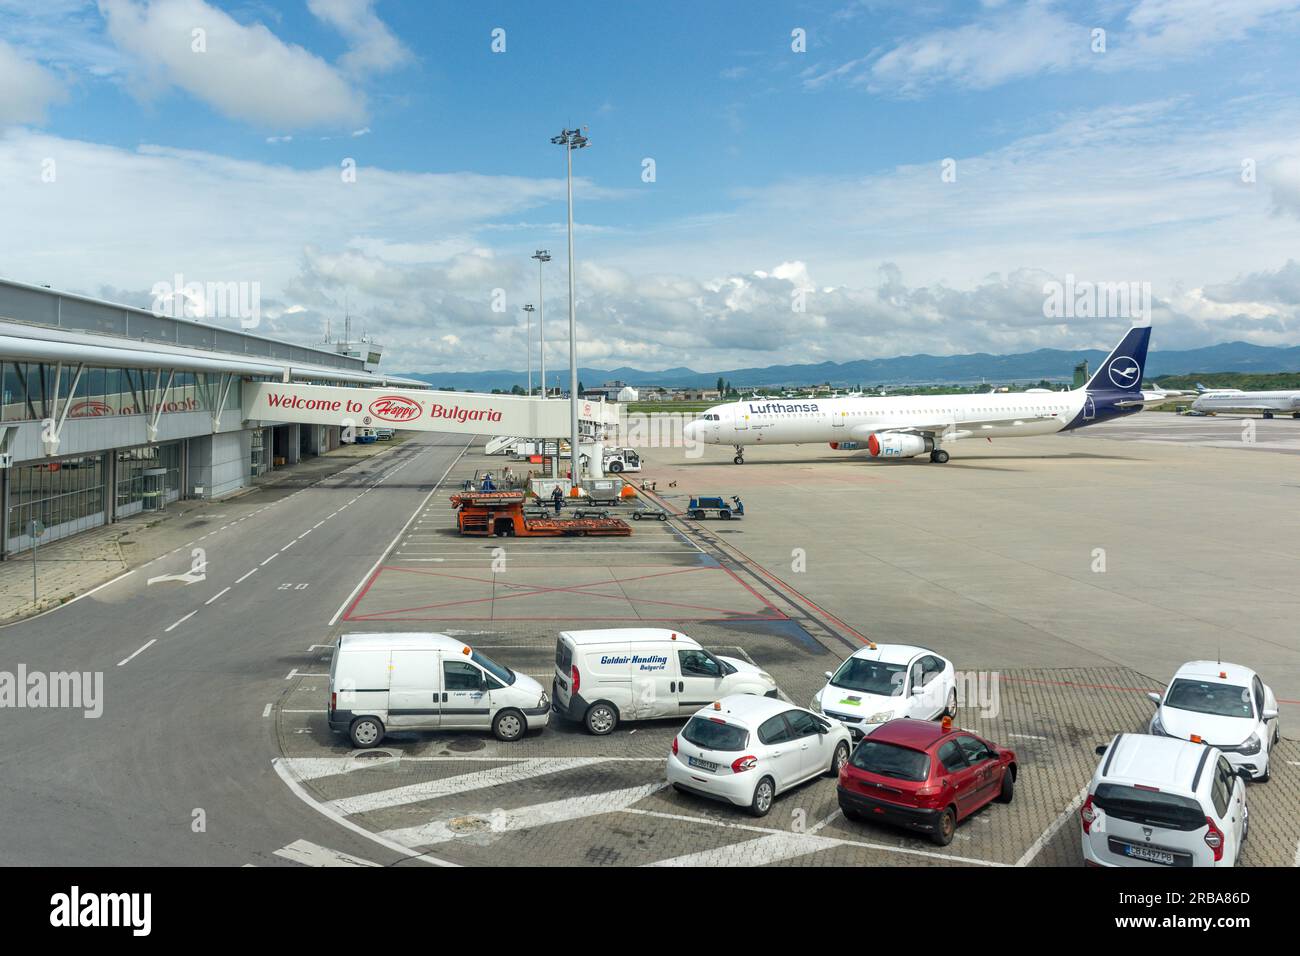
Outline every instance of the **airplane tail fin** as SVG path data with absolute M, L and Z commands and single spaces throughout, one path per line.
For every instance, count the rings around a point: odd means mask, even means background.
M 1203 393 L 1209 390 L 1201 382 L 1195 383 L 1195 388 L 1198 393 Z
M 1117 391 L 1140 393 L 1151 331 L 1150 326 L 1135 327 L 1129 329 L 1124 337 L 1089 380 L 1086 386 L 1087 390 Z

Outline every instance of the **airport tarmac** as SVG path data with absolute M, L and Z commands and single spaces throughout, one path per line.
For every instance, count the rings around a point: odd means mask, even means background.
M 690 493 L 741 495 L 747 516 L 738 520 L 637 522 L 631 539 L 475 539 L 456 536 L 447 494 L 465 478 L 500 463 L 474 447 L 462 456 L 355 592 L 276 705 L 277 771 L 317 811 L 375 842 L 373 857 L 467 864 L 1079 865 L 1077 806 L 1097 760 L 1092 749 L 1118 731 L 1141 732 L 1152 710 L 1144 692 L 1159 689 L 1184 660 L 1218 655 L 1256 668 L 1284 703 L 1273 780 L 1249 787 L 1253 829 L 1243 865 L 1292 865 L 1300 852 L 1300 748 L 1294 739 L 1300 719 L 1300 561 L 1295 552 L 1300 464 L 1293 455 L 1183 441 L 1134 439 L 1128 430 L 1109 437 L 1063 436 L 954 444 L 949 465 L 917 460 L 882 462 L 820 446 L 750 448 L 744 466 L 732 465 L 730 447 L 709 447 L 692 459 L 680 448 L 646 449 L 653 502 L 681 512 Z M 326 642 L 349 631 L 437 630 L 461 636 L 511 667 L 549 683 L 557 630 L 639 623 L 678 627 L 718 653 L 749 658 L 774 674 L 784 696 L 805 705 L 827 671 L 868 638 L 932 646 L 981 683 L 963 698 L 957 722 L 1019 752 L 1022 774 L 1012 806 L 991 805 L 962 826 L 952 846 L 938 849 L 916 835 L 847 821 L 836 812 L 834 781 L 819 779 L 778 800 L 771 816 L 756 822 L 741 811 L 663 789 L 663 762 L 677 723 L 630 723 L 599 739 L 554 716 L 549 729 L 510 746 L 476 733 L 393 734 L 379 752 L 356 753 L 324 724 Z M 1159 416 L 1169 432 L 1203 421 Z M 1141 415 L 1127 429 L 1147 428 Z

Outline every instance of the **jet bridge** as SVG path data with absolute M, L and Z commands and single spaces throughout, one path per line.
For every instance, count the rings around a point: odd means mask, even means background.
M 347 387 L 267 382 L 244 382 L 242 389 L 242 407 L 245 420 L 330 425 L 356 429 L 381 427 L 471 435 L 478 434 L 556 438 L 568 438 L 571 426 L 569 401 L 522 396 L 396 388 Z M 579 421 L 596 434 L 618 424 L 620 406 L 616 403 L 580 401 L 578 407 Z

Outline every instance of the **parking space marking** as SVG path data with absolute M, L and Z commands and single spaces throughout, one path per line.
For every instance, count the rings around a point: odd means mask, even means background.
M 1083 802 L 1087 793 L 1086 785 L 1075 797 L 1066 808 L 1034 842 L 1016 862 L 1015 867 L 1023 867 L 1029 865 L 1038 854 L 1066 823 L 1073 819 L 1075 814 Z
M 508 810 L 490 812 L 481 816 L 488 822 L 488 832 L 501 833 L 578 820 L 603 814 L 619 812 L 667 787 L 667 782 L 596 793 Z M 411 847 L 436 845 L 457 839 L 461 834 L 452 829 L 447 821 L 433 821 L 425 824 L 383 831 L 380 836 Z
M 376 867 L 380 864 L 338 851 L 333 850 L 308 841 L 300 839 L 280 849 L 274 851 L 274 855 L 309 867 Z
M 895 854 L 920 856 L 944 861 L 991 867 L 1004 867 L 1008 864 L 951 854 L 880 844 L 867 841 L 838 838 L 818 838 L 842 845 L 867 848 Z M 727 829 L 737 829 L 767 835 L 785 831 L 777 831 L 770 828 L 743 824 L 690 815 L 659 811 L 630 808 L 622 812 L 661 818 L 715 826 Z
M 360 826 L 311 797 L 286 767 L 282 758 L 272 758 L 272 765 L 277 774 L 295 795 L 306 804 L 337 824 L 402 856 L 433 865 L 455 868 L 458 864 L 412 850 L 395 842 L 386 840 L 379 835 Z
M 840 846 L 845 841 L 812 835 L 776 831 L 769 835 L 737 843 L 653 862 L 646 865 L 650 867 L 708 867 L 731 866 L 760 866 Z
M 335 812 L 347 815 L 369 812 L 500 785 L 513 783 L 539 776 L 592 765 L 603 761 L 600 757 L 552 758 L 524 759 L 513 764 L 344 798 L 331 801 L 329 805 Z

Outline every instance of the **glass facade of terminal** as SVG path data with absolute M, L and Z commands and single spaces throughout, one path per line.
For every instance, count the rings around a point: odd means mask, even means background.
M 76 383 L 76 390 L 70 393 L 76 375 L 74 366 L 65 364 L 60 372 L 57 365 L 47 363 L 3 362 L 1 375 L 3 407 L 0 411 L 0 420 L 8 422 L 39 420 L 52 417 L 55 411 L 55 390 L 57 385 L 58 410 L 62 412 L 63 402 L 70 399 L 69 419 L 151 413 L 160 388 L 166 385 L 171 373 L 171 386 L 161 401 L 163 413 L 203 410 L 208 405 L 201 390 L 206 386 L 211 394 L 216 393 L 218 377 L 193 372 L 141 369 L 86 368 Z M 237 408 L 240 402 L 239 389 L 232 386 L 227 395 L 225 408 Z
M 31 546 L 31 523 L 37 520 L 43 530 L 38 541 L 44 543 L 101 525 L 105 519 L 105 455 L 96 455 L 14 467 L 8 470 L 8 532 L 11 549 Z

